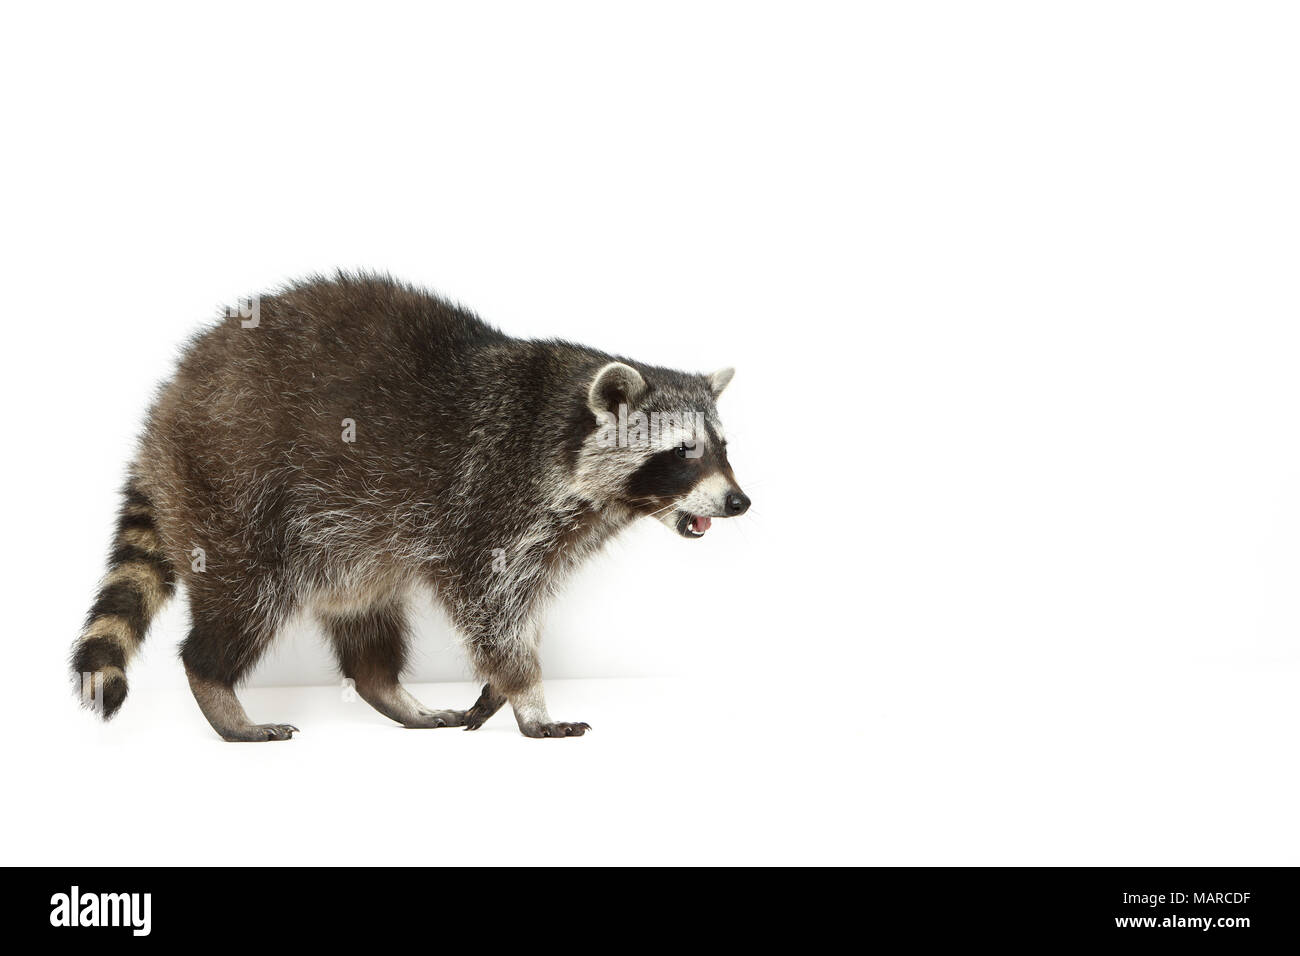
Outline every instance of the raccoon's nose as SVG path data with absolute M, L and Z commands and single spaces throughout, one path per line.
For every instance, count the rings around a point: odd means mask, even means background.
M 736 516 L 742 514 L 749 508 L 751 503 L 749 498 L 741 492 L 730 492 L 725 499 L 725 511 L 728 516 Z

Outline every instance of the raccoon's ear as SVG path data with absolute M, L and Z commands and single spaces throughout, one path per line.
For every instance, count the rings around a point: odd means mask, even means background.
M 714 372 L 708 376 L 710 388 L 715 399 L 720 396 L 732 379 L 735 373 L 734 367 L 729 367 Z
M 610 412 L 617 413 L 618 406 L 622 404 L 631 408 L 635 406 L 646 390 L 646 383 L 640 373 L 629 365 L 615 361 L 605 365 L 596 374 L 589 388 L 587 399 L 589 407 L 599 418 Z

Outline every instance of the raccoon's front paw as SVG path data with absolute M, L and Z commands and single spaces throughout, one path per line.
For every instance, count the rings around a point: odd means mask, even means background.
M 295 726 L 286 724 L 266 724 L 254 725 L 250 724 L 227 732 L 222 735 L 224 740 L 231 742 L 257 742 L 287 740 L 292 738 L 293 733 L 300 732 Z
M 504 705 L 507 699 L 504 695 L 497 694 L 492 690 L 491 685 L 487 684 L 483 688 L 480 698 L 464 715 L 464 725 L 466 730 L 477 730 Z
M 465 711 L 453 710 L 444 710 L 430 711 L 422 710 L 412 719 L 404 722 L 404 726 L 411 729 L 428 728 L 453 727 L 461 726 L 465 720 Z
M 544 723 L 521 724 L 520 729 L 523 735 L 534 738 L 567 737 L 581 736 L 587 731 L 591 729 L 590 725 L 584 722 L 547 722 Z

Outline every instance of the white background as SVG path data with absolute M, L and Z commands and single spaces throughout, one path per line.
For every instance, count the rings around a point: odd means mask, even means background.
M 3 860 L 30 863 L 876 863 L 1297 864 L 1300 575 L 1298 21 L 1284 4 L 480 4 L 460 8 L 370 3 L 347 10 L 323 4 L 25 8 L 8 14 L 1 47 L 6 467 Z M 478 733 L 403 731 L 333 689 L 327 654 L 307 627 L 290 634 L 244 696 L 254 717 L 302 726 L 294 742 L 254 748 L 221 744 L 190 702 L 174 651 L 186 628 L 183 601 L 158 618 L 120 717 L 103 728 L 75 708 L 65 684 L 65 659 L 102 570 L 119 483 L 149 397 L 187 335 L 234 298 L 335 266 L 378 268 L 444 292 L 516 335 L 562 336 L 682 369 L 739 368 L 722 407 L 737 473 L 756 505 L 689 543 L 653 524 L 630 531 L 555 606 L 544 652 L 554 716 L 595 725 L 581 741 L 526 741 L 505 712 Z M 469 680 L 444 621 L 422 620 L 416 680 Z M 416 688 L 429 704 L 466 707 L 476 689 L 466 683 Z

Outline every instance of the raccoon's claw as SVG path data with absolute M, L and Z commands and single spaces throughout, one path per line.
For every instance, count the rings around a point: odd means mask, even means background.
M 300 732 L 298 728 L 292 725 L 284 724 L 262 724 L 247 726 L 223 735 L 224 740 L 232 742 L 255 742 L 289 740 L 295 732 Z
M 587 731 L 591 729 L 590 725 L 584 722 L 550 722 L 521 726 L 521 732 L 526 736 L 534 738 L 543 738 L 581 736 Z
M 404 723 L 405 727 L 413 729 L 451 727 L 461 726 L 464 722 L 465 712 L 453 710 L 440 710 L 438 711 L 420 711 L 417 718 Z
M 463 730 L 472 731 L 480 729 L 492 715 L 492 713 L 476 713 L 472 710 L 466 713 L 463 723 Z

